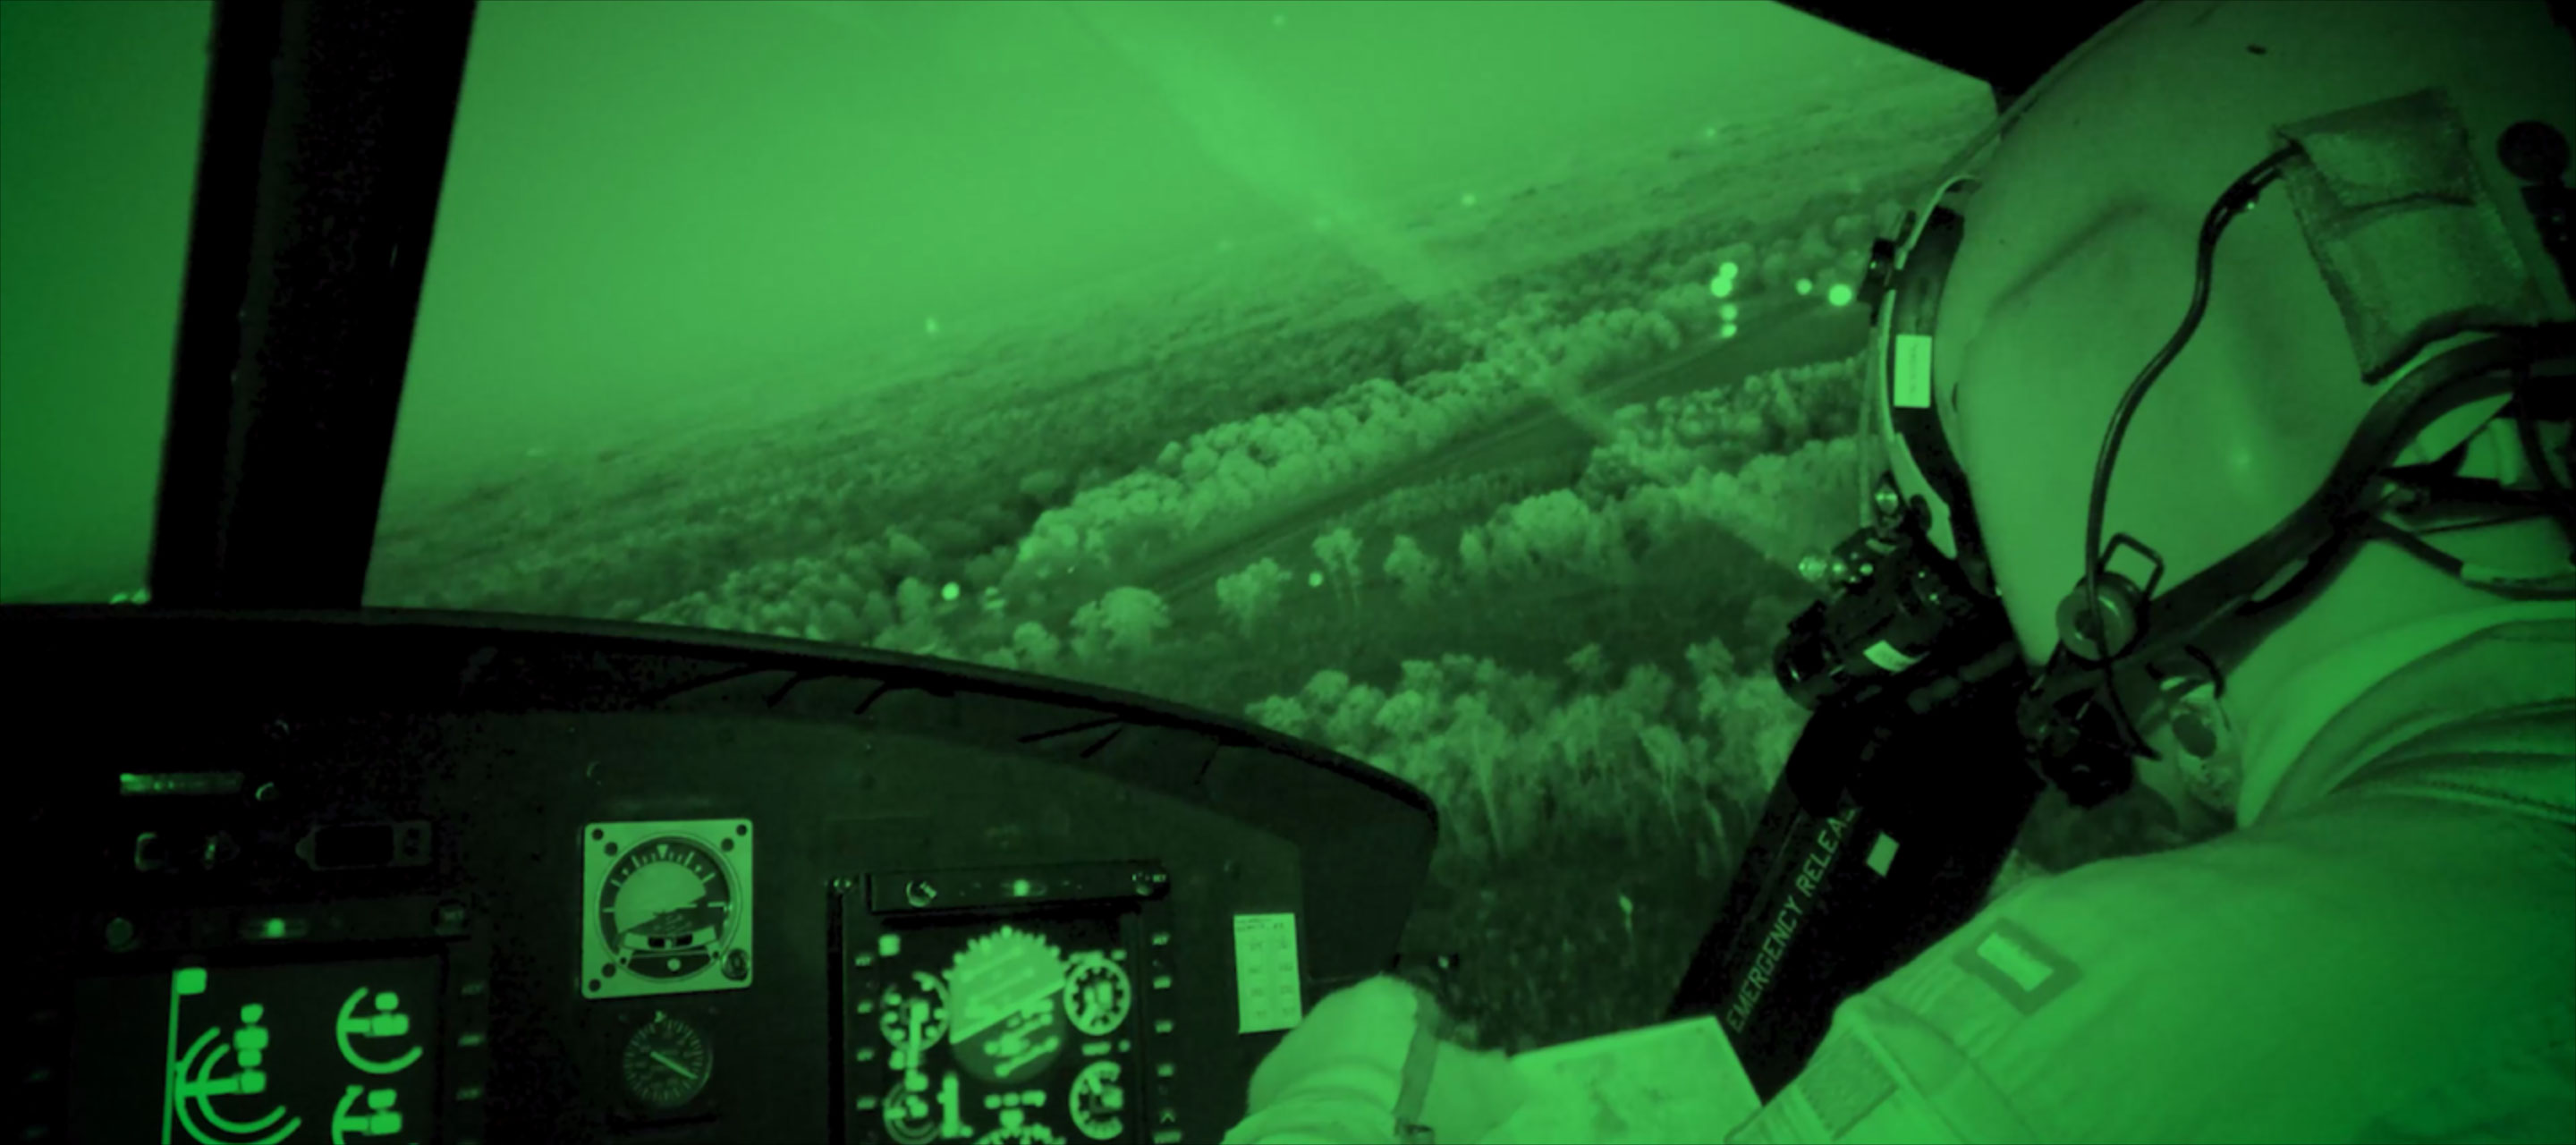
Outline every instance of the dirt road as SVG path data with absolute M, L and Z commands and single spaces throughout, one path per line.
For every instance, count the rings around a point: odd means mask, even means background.
M 1215 581 L 1268 555 L 1293 568 L 1308 557 L 1311 537 L 1323 522 L 1397 488 L 1559 457 L 1577 468 L 1596 443 L 1589 432 L 1551 404 L 1533 401 L 1532 406 L 1471 437 L 1385 473 L 1288 503 L 1256 520 L 1236 522 L 1220 534 L 1206 534 L 1143 567 L 1143 576 L 1127 581 L 1150 589 L 1168 601 L 1211 590 Z M 1731 384 L 1752 373 L 1843 358 L 1860 347 L 1867 334 L 1867 316 L 1855 307 L 1831 308 L 1821 304 L 1752 324 L 1736 338 L 1657 364 L 1589 393 L 1605 409 Z M 1070 617 L 1070 609 L 1050 621 L 1059 626 Z

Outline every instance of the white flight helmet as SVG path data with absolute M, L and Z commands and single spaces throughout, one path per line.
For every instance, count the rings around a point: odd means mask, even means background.
M 2576 402 L 2576 244 L 2563 174 L 2576 121 L 2576 43 L 2542 3 L 2301 3 L 2142 4 L 2067 56 L 1953 161 L 1874 259 L 1863 293 L 1875 325 L 1862 428 L 1880 451 L 1865 482 L 1864 519 L 1907 521 L 1974 591 L 2001 598 L 2026 665 L 2038 669 L 2023 727 L 2072 740 L 2077 708 L 2098 711 L 2126 750 L 2150 756 L 2137 731 L 2145 713 L 2207 700 L 2248 650 L 2311 600 L 2365 538 L 2387 541 L 2465 583 L 2509 599 L 2576 596 L 2570 562 L 2554 552 L 2540 567 L 2504 570 L 2462 561 L 2422 538 L 2458 524 L 2549 516 L 2576 537 L 2576 498 L 2541 458 L 2563 456 Z M 2026 334 L 2034 310 L 2067 321 L 2041 360 L 2067 371 L 2066 398 L 1961 416 L 2000 333 Z M 2155 397 L 2175 360 L 2174 392 L 2226 384 L 2242 424 L 2181 424 Z M 1967 455 L 2045 450 L 2064 481 L 1975 485 Z M 2188 361 L 2204 313 L 2264 313 Z M 1911 648 L 1881 640 L 1868 659 L 1889 672 L 1936 653 L 1927 635 Z M 2092 245 L 2136 252 L 2145 233 L 2170 252 L 2119 264 L 2063 257 Z M 2105 498 L 2116 473 L 2115 529 L 2105 534 Z M 2137 305 L 2106 313 L 2104 298 L 2134 291 Z M 2062 541 L 2079 519 L 2082 549 Z

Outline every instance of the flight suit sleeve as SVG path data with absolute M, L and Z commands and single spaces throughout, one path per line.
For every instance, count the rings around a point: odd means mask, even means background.
M 2557 1124 L 2576 1108 L 2576 1080 L 2555 1071 L 2570 1059 L 2576 941 L 2565 904 L 2576 897 L 2576 834 L 2532 817 L 2414 799 L 2342 796 L 2303 815 L 2170 852 L 2101 862 L 2018 887 L 1897 971 L 1837 1008 L 1828 1035 L 1801 1075 L 1726 1139 L 1735 1142 L 1996 1141 L 2489 1140 L 2495 1124 Z

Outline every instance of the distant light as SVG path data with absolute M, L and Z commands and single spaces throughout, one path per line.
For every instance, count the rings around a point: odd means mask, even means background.
M 1813 284 L 1812 280 L 1802 277 L 1795 282 L 1795 291 L 1802 296 L 1812 294 Z
M 1835 284 L 1827 291 L 1827 297 L 1830 305 L 1837 307 L 1846 306 L 1852 302 L 1856 295 L 1852 287 L 1844 284 Z
M 1730 322 L 1722 325 L 1719 335 L 1721 339 L 1731 339 L 1737 334 L 1737 327 L 1735 323 Z
M 1737 276 L 1739 272 L 1738 264 L 1731 260 L 1722 262 L 1716 273 L 1719 277 L 1731 279 Z
M 935 317 L 925 318 L 925 330 L 926 334 L 934 336 L 940 333 L 940 324 Z
M 945 583 L 941 591 L 941 597 L 943 601 L 956 601 L 960 595 L 960 587 L 957 582 L 951 581 Z
M 1471 208 L 1477 205 L 1477 197 L 1473 192 L 1462 194 L 1461 200 L 1462 206 Z
M 1307 581 L 1310 587 L 1320 587 L 1323 582 L 1323 575 L 1319 572 L 1310 572 Z
M 1288 18 L 1286 14 L 1274 14 L 1271 20 L 1271 25 L 1275 28 L 1279 28 L 1287 26 L 1288 22 Z
M 1721 318 L 1730 323 L 1736 320 L 1739 314 L 1739 307 L 1732 303 L 1722 304 L 1719 310 Z
M 1715 139 L 1718 133 L 1718 129 L 1714 126 L 1708 126 L 1703 129 L 1702 136 L 1706 139 Z
M 1722 298 L 1729 296 L 1734 288 L 1734 279 L 1730 276 L 1721 275 L 1712 279 L 1709 285 L 1709 289 L 1712 296 Z

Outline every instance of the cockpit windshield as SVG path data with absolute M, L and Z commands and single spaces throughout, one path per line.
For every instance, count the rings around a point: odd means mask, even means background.
M 1772 680 L 1767 649 L 1812 591 L 1792 569 L 1856 524 L 1865 261 L 1946 156 L 1994 118 L 1987 86 L 1776 4 L 952 4 L 484 3 L 477 14 L 365 597 L 367 605 L 606 618 L 865 646 L 1103 684 L 1261 722 L 1386 768 L 1433 794 L 1443 813 L 1437 885 L 1416 922 L 1516 952 L 1510 974 L 1634 980 L 1619 1017 L 1557 1014 L 1538 1040 L 1634 1020 L 1661 1003 L 1705 917 L 1654 909 L 1711 900 L 1805 716 Z M 163 413 L 207 5 L 7 5 L 10 24 L 129 21 L 193 70 L 135 86 L 134 116 L 172 130 L 176 199 L 105 177 L 88 128 L 21 125 L 41 84 L 64 108 L 117 87 L 128 61 L 42 71 L 7 59 L 7 462 L 8 598 L 66 598 L 139 585 L 142 540 L 68 504 L 113 483 L 117 459 L 36 424 L 29 409 L 127 408 L 149 429 Z M 131 193 L 147 225 L 121 229 L 40 220 L 31 203 Z M 93 275 L 132 275 L 160 316 L 62 309 Z M 149 473 L 155 433 L 121 459 Z M 92 352 L 130 330 L 130 356 Z

